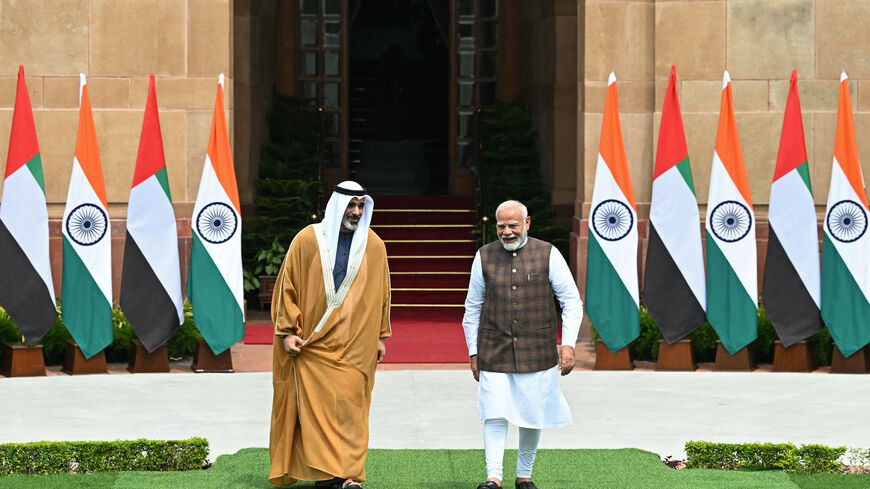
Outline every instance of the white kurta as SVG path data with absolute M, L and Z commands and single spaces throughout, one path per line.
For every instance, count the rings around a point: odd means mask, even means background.
M 480 371 L 478 410 L 481 420 L 503 418 L 520 427 L 538 429 L 571 425 L 571 413 L 559 386 L 559 374 L 558 365 L 544 371 L 525 373 L 511 373 Z M 569 268 L 559 251 L 554 246 L 551 250 L 549 265 L 549 282 L 562 308 L 562 345 L 575 346 L 582 319 L 582 305 L 577 287 Z M 482 271 L 481 260 L 479 250 L 474 258 L 463 320 L 463 326 L 470 357 L 477 354 L 477 339 L 481 310 L 485 298 L 486 286 Z

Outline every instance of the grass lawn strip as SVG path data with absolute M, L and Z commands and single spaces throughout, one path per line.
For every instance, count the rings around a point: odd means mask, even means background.
M 614 450 L 539 450 L 536 462 L 534 479 L 541 489 L 610 488 L 659 489 L 665 487 L 677 489 L 733 488 L 784 489 L 839 489 L 870 488 L 870 477 L 857 475 L 818 474 L 812 475 L 791 475 L 778 471 L 723 471 L 710 469 L 674 470 L 663 465 L 656 454 L 636 449 Z M 269 467 L 268 450 L 260 448 L 248 448 L 231 455 L 220 456 L 210 470 L 181 472 L 133 472 L 40 476 L 17 476 L 0 478 L 0 487 L 8 489 L 98 488 L 127 489 L 147 487 L 172 489 L 255 488 L 267 489 L 272 487 L 266 479 Z M 366 489 L 419 489 L 472 488 L 485 479 L 483 450 L 370 450 L 368 460 Z M 516 451 L 508 450 L 505 459 L 505 487 L 512 488 L 515 475 Z M 301 482 L 290 487 L 302 489 L 312 489 L 313 483 Z

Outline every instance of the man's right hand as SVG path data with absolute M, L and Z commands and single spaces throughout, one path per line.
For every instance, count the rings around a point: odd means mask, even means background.
M 295 335 L 288 335 L 283 338 L 283 344 L 285 351 L 293 357 L 297 356 L 301 351 L 301 347 L 305 342 L 299 337 Z
M 470 358 L 470 365 L 471 371 L 475 380 L 479 382 L 479 371 L 477 365 L 477 356 L 475 355 Z

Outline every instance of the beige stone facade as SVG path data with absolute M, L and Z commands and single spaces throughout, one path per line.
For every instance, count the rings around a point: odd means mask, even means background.
M 865 21 L 870 15 L 870 2 L 863 0 L 589 0 L 576 2 L 578 25 L 578 130 L 579 148 L 577 177 L 572 255 L 581 291 L 585 288 L 586 238 L 607 78 L 612 69 L 618 78 L 621 123 L 638 208 L 641 255 L 638 261 L 642 279 L 653 171 L 661 110 L 671 64 L 676 64 L 679 95 L 696 193 L 704 217 L 719 112 L 723 71 L 730 71 L 735 110 L 758 226 L 759 271 L 763 270 L 767 238 L 767 203 L 777 155 L 790 73 L 797 70 L 812 188 L 820 218 L 824 212 L 832 164 L 840 72 L 845 70 L 849 75 L 859 152 L 865 174 L 870 170 L 870 92 L 870 40 Z

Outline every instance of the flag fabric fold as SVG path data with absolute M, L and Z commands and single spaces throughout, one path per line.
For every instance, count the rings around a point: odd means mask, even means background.
M 683 338 L 705 322 L 706 295 L 703 252 L 700 228 L 700 216 L 693 182 L 676 88 L 676 69 L 672 66 L 663 108 L 654 173 L 651 202 L 649 238 L 644 277 L 644 302 L 666 341 L 671 345 Z
M 136 165 L 128 205 L 120 303 L 123 312 L 145 348 L 150 352 L 165 344 L 183 321 L 183 315 L 178 243 L 175 215 L 173 210 L 159 122 L 154 76 L 151 75 Z
M 80 74 L 80 109 L 78 131 L 65 211 L 62 223 L 63 258 L 62 305 L 61 311 L 64 323 L 86 358 L 91 358 L 110 344 L 113 339 L 111 259 L 111 232 L 108 214 L 106 194 L 93 117 L 85 75 Z
M 192 227 L 192 245 L 187 285 L 187 296 L 192 305 L 194 322 L 215 355 L 220 354 L 244 337 L 243 281 L 241 255 L 241 224 L 239 199 L 223 103 L 223 75 L 220 75 L 207 151 L 198 193 L 191 221 Z
M 615 76 L 612 72 L 609 77 L 589 222 L 585 299 L 586 311 L 602 340 L 610 351 L 615 353 L 625 347 L 639 335 L 639 300 L 637 266 L 637 250 L 638 243 L 636 206 L 623 141 L 618 111 L 617 85 Z
M 2 198 L 0 202 L 0 304 L 9 314 L 28 343 L 35 344 L 49 331 L 57 319 L 57 311 L 49 255 L 49 234 L 43 170 L 30 100 L 25 81 L 23 66 L 19 66 L 17 89 L 11 129 Z
M 820 314 L 821 294 L 818 229 L 809 171 L 797 84 L 797 72 L 792 71 L 778 155 L 769 199 L 769 235 L 762 293 L 764 308 L 784 346 L 788 347 L 807 338 L 820 330 L 822 323 Z
M 847 76 L 844 71 L 841 76 L 833 163 L 824 224 L 821 282 L 821 315 L 841 353 L 847 358 L 870 342 L 870 255 L 870 236 L 866 233 L 868 222 L 868 201 L 865 193 L 864 180 L 858 154 Z
M 755 221 L 747 176 L 733 106 L 731 79 L 726 70 L 723 80 L 719 121 L 711 172 L 705 224 L 707 256 L 707 317 L 728 352 L 733 355 L 757 338 L 757 267 Z

